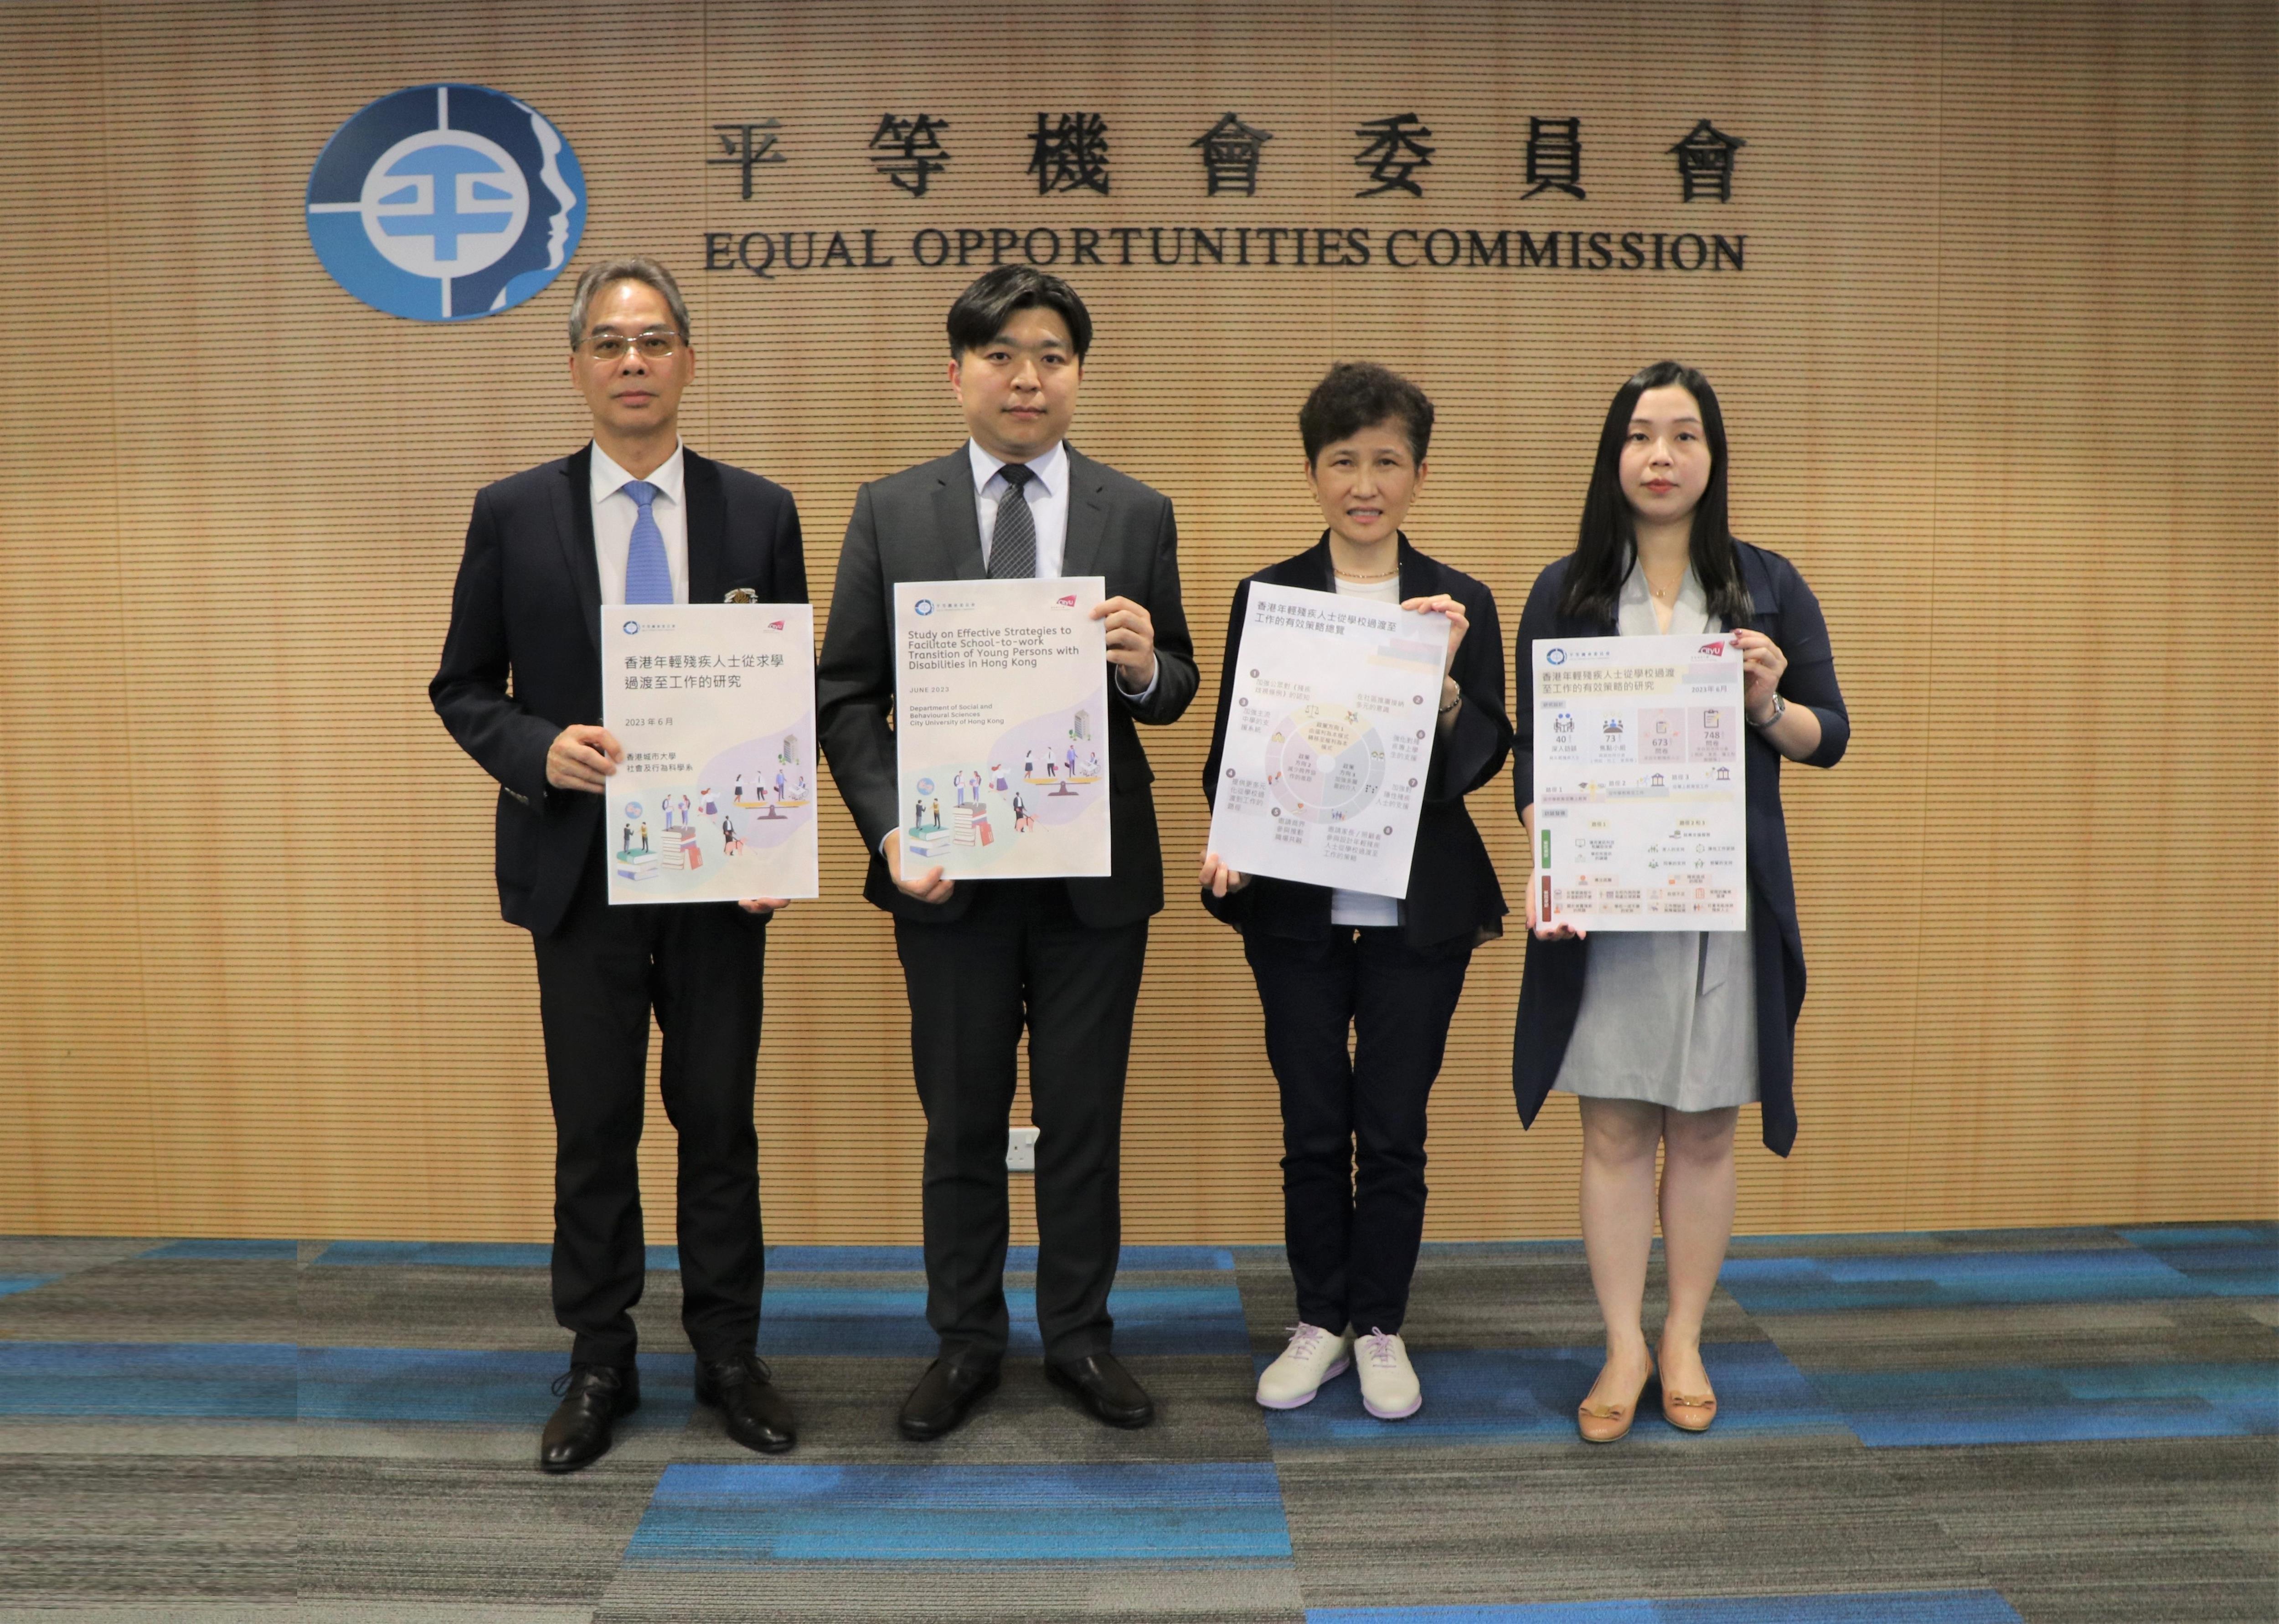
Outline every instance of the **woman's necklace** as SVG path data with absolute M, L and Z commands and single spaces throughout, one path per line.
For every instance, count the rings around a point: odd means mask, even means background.
M 1393 569 L 1373 574 L 1360 574 L 1340 568 L 1334 570 L 1338 578 L 1357 584 L 1378 584 L 1396 578 L 1399 572 L 1397 563 Z

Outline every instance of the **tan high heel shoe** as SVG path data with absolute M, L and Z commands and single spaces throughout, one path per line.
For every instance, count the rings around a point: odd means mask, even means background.
M 1577 1408 L 1578 1432 L 1585 1442 L 1593 1444 L 1612 1444 L 1628 1436 L 1646 1387 L 1654 1382 L 1654 1366 L 1649 1358 L 1646 1372 L 1629 1403 L 1592 1405 L 1587 1398 Z
M 1714 1421 L 1717 1402 L 1714 1395 L 1693 1397 L 1673 1393 L 1665 1387 L 1661 1398 L 1661 1408 L 1665 1420 L 1673 1427 L 1692 1433 L 1707 1432 Z M 1680 1414 L 1681 1410 L 1691 1413 Z

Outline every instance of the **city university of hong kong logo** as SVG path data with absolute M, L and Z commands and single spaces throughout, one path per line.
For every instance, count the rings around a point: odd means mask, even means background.
M 528 104 L 497 91 L 464 84 L 434 84 L 395 92 L 364 107 L 336 131 L 314 164 L 307 192 L 307 222 L 312 246 L 327 272 L 353 296 L 388 314 L 424 321 L 466 320 L 510 309 L 539 294 L 567 264 L 581 237 L 586 200 L 581 170 L 570 146 L 552 124 Z

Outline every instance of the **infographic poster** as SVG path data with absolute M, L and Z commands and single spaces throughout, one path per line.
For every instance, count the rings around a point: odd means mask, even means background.
M 1331 593 L 1252 584 L 1232 671 L 1233 686 L 1209 836 L 1210 849 L 1236 871 L 1405 899 L 1447 652 L 1446 618 Z
M 1532 653 L 1536 842 L 1533 878 L 1540 918 L 1593 931 L 1741 931 L 1746 928 L 1746 813 L 1743 657 L 1730 634 L 1537 640 Z
M 1111 871 L 1106 711 L 1109 701 L 1104 625 L 1089 612 L 1105 598 L 1103 578 L 900 583 L 895 589 L 897 663 L 896 716 L 902 876 L 914 880 L 939 866 L 952 879 L 1106 876 Z
M 812 611 L 804 603 L 604 606 L 601 615 L 605 724 L 626 753 L 606 793 L 605 834 L 610 856 L 609 902 L 614 905 L 818 896 Z

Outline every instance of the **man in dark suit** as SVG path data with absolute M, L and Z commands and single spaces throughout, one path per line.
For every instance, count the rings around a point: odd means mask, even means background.
M 570 318 L 570 376 L 592 411 L 588 447 L 484 488 L 475 502 L 432 701 L 454 738 L 502 785 L 495 814 L 495 870 L 503 917 L 532 931 L 557 1148 L 552 1283 L 556 1321 L 574 1335 L 571 1367 L 540 1445 L 541 1468 L 574 1471 L 608 1450 L 614 1420 L 639 1406 L 633 1308 L 642 1294 L 645 1254 L 637 1173 L 650 1010 L 663 1034 L 662 1097 L 679 1138 L 678 1228 L 685 1329 L 697 1354 L 696 1398 L 722 1410 L 726 1432 L 748 1448 L 779 1452 L 795 1441 L 791 1408 L 754 1353 L 764 1279 L 754 1107 L 766 920 L 779 900 L 609 908 L 603 791 L 625 753 L 602 723 L 600 620 L 603 604 L 805 601 L 800 525 L 788 491 L 686 449 L 677 434 L 677 402 L 696 367 L 686 306 L 671 275 L 653 261 L 629 258 L 595 265 L 579 280 Z
M 1029 1031 L 1040 1239 L 1037 1306 L 1048 1375 L 1109 1424 L 1137 1428 L 1153 1420 L 1153 1401 L 1113 1356 L 1107 1300 L 1120 1248 L 1120 1113 L 1149 916 L 1163 907 L 1162 864 L 1147 764 L 1134 724 L 1169 724 L 1186 709 L 1199 680 L 1180 600 L 1172 504 L 1161 494 L 1065 445 L 1092 331 L 1088 311 L 1066 282 L 1021 266 L 985 274 L 950 309 L 948 379 L 971 437 L 952 454 L 861 487 L 846 534 L 818 675 L 819 729 L 837 781 L 872 854 L 864 895 L 893 915 L 911 1007 L 914 1075 L 927 1120 L 923 1209 L 929 1317 L 940 1352 L 903 1405 L 898 1425 L 912 1439 L 941 1436 L 995 1384 L 1009 1333 L 1002 1277 L 1008 1236 L 1006 1132 L 1022 1030 Z M 939 866 L 906 875 L 900 858 L 895 739 L 894 590 L 898 581 L 1102 575 L 1108 595 L 1100 607 L 1116 691 L 1108 722 L 1112 873 L 1104 878 L 949 882 Z

